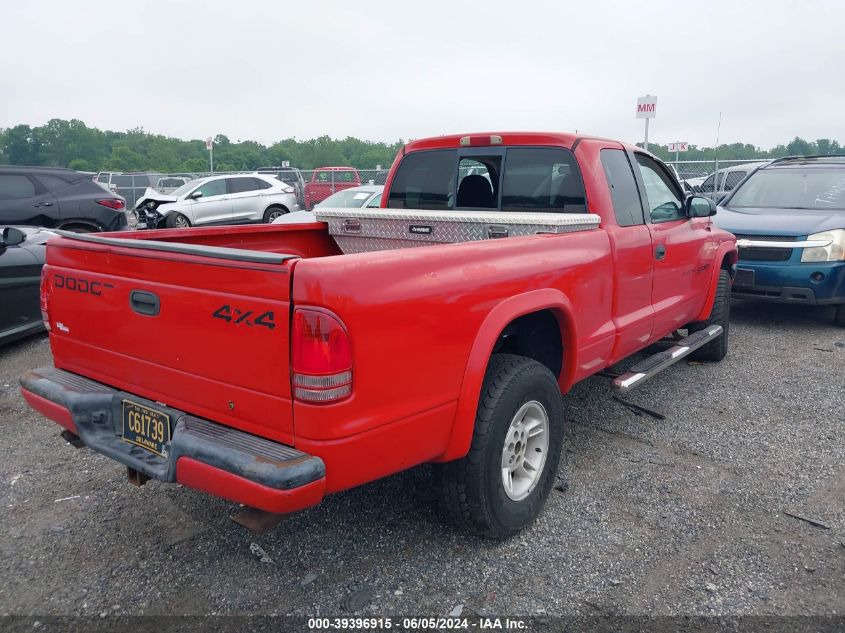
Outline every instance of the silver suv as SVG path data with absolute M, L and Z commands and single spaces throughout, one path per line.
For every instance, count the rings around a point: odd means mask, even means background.
M 172 228 L 224 224 L 271 223 L 280 216 L 299 209 L 294 188 L 271 176 L 254 174 L 250 175 L 221 175 L 202 178 L 185 184 L 168 194 L 161 194 L 151 189 L 147 190 L 136 205 L 139 221 L 137 228 Z

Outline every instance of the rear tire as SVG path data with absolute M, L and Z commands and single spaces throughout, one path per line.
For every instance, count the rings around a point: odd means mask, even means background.
M 470 452 L 461 459 L 437 466 L 442 508 L 447 518 L 460 527 L 480 536 L 495 539 L 510 537 L 531 524 L 540 512 L 556 478 L 564 432 L 562 399 L 556 378 L 547 367 L 529 358 L 507 354 L 495 354 L 490 358 L 479 400 Z
M 836 310 L 834 316 L 834 324 L 840 327 L 845 327 L 845 304 L 840 304 L 836 306 Z
M 288 209 L 282 206 L 271 206 L 265 211 L 264 216 L 264 223 L 270 224 L 276 219 L 290 212 Z
M 69 224 L 64 226 L 58 227 L 62 230 L 83 234 L 87 233 L 100 232 L 99 228 L 90 225 L 78 224 Z
M 192 226 L 189 220 L 186 216 L 182 214 L 177 212 L 169 215 L 165 218 L 165 226 L 168 228 L 188 228 Z
M 722 268 L 719 275 L 716 294 L 710 316 L 707 321 L 691 324 L 688 328 L 690 333 L 702 330 L 712 325 L 720 325 L 723 329 L 722 334 L 715 340 L 700 348 L 691 354 L 690 358 L 705 362 L 719 362 L 726 356 L 728 349 L 731 295 L 731 284 L 729 272 Z

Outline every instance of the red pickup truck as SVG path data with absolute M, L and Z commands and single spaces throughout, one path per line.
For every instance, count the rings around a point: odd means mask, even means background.
M 686 197 L 667 166 L 645 151 L 610 140 L 558 133 L 505 133 L 440 137 L 412 142 L 399 151 L 389 174 L 381 209 L 317 209 L 322 223 L 168 230 L 91 235 L 64 234 L 50 240 L 42 275 L 41 306 L 56 366 L 32 370 L 21 377 L 22 393 L 29 405 L 64 427 L 63 436 L 125 464 L 135 484 L 150 478 L 181 484 L 270 513 L 286 513 L 317 504 L 326 495 L 434 461 L 445 511 L 460 525 L 482 536 L 505 538 L 529 524 L 539 512 L 553 484 L 564 439 L 564 394 L 576 383 L 684 328 L 688 336 L 635 365 L 613 382 L 618 390 L 628 391 L 687 354 L 718 362 L 727 352 L 730 282 L 737 256 L 734 237 L 711 223 L 715 206 L 708 198 Z
M 306 183 L 304 197 L 306 210 L 311 210 L 316 205 L 335 193 L 347 189 L 361 185 L 360 175 L 358 171 L 351 167 L 320 167 L 312 172 L 311 179 Z

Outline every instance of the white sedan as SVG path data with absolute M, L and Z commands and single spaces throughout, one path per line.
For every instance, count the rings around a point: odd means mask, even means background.
M 384 185 L 366 185 L 343 190 L 331 195 L 314 208 L 376 208 L 380 206 Z M 274 220 L 273 224 L 288 223 L 307 223 L 316 221 L 314 211 L 297 211 L 280 217 Z

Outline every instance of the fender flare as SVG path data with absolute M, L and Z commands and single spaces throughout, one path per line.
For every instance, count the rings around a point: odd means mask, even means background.
M 558 381 L 563 393 L 571 387 L 577 362 L 577 335 L 574 317 L 575 311 L 569 299 L 559 290 L 547 288 L 509 297 L 495 306 L 482 322 L 469 354 L 454 417 L 451 434 L 444 453 L 432 461 L 443 462 L 458 459 L 467 454 L 471 443 L 477 406 L 487 366 L 495 344 L 505 327 L 513 320 L 526 314 L 546 309 L 552 310 L 559 323 L 564 354 L 561 372 Z
M 710 315 L 715 299 L 720 271 L 723 267 L 723 262 L 727 260 L 732 267 L 737 262 L 738 254 L 735 242 L 731 241 L 726 241 L 721 243 L 714 257 L 714 261 L 718 264 L 712 268 L 710 284 L 707 298 L 701 311 L 694 321 L 705 321 Z

